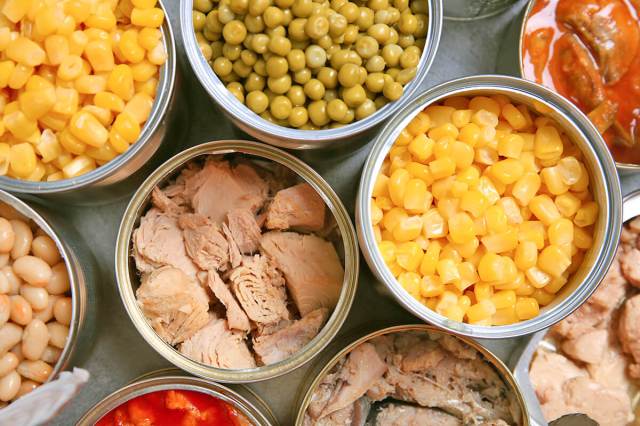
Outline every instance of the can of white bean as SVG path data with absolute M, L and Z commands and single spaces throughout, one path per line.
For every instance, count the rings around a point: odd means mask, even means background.
M 82 241 L 64 221 L 53 221 L 42 208 L 37 211 L 22 201 L 0 190 L 0 397 L 0 408 L 26 394 L 40 385 L 56 378 L 60 372 L 77 364 L 89 353 L 92 331 L 95 323 L 94 294 L 90 286 L 95 269 L 93 257 L 87 249 L 82 247 Z

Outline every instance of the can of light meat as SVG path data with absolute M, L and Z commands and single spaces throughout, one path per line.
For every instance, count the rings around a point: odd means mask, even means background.
M 180 117 L 185 115 L 185 105 L 178 105 L 177 89 L 178 79 L 177 57 L 174 34 L 170 24 L 165 4 L 166 0 L 159 0 L 157 5 L 165 11 L 166 20 L 160 28 L 167 55 L 166 63 L 160 69 L 156 97 L 149 117 L 142 129 L 138 140 L 124 153 L 105 164 L 90 172 L 74 178 L 48 182 L 33 182 L 0 176 L 0 189 L 49 204 L 53 206 L 68 203 L 80 205 L 91 205 L 108 203 L 133 191 L 159 163 L 162 158 L 167 156 L 172 152 L 172 148 L 168 142 L 180 139 L 186 127 L 180 125 Z
M 516 56 L 518 61 L 517 70 L 521 78 L 525 78 L 524 52 L 526 28 L 529 18 L 533 11 L 535 5 L 538 0 L 529 0 L 528 4 L 521 15 L 522 19 L 519 35 L 518 51 Z M 628 174 L 640 171 L 640 165 L 627 163 L 616 162 L 616 167 L 621 174 Z M 513 64 L 509 68 L 513 73 Z M 513 60 L 512 55 L 509 59 Z
M 545 426 L 547 423 L 542 412 L 539 401 L 537 397 L 533 386 L 529 377 L 529 371 L 534 355 L 539 348 L 544 347 L 548 349 L 554 349 L 544 340 L 549 330 L 543 330 L 532 335 L 521 345 L 513 352 L 508 364 L 511 368 L 516 381 L 520 388 L 528 407 L 532 426 Z M 623 222 L 626 222 L 640 215 L 640 189 L 625 196 L 623 203 Z M 637 406 L 636 410 L 640 410 L 640 403 L 638 400 L 640 393 L 633 395 L 632 399 Z
M 619 179 L 614 162 L 601 136 L 587 117 L 568 100 L 540 85 L 518 78 L 494 75 L 486 75 L 463 78 L 444 83 L 421 94 L 405 109 L 388 123 L 374 142 L 368 158 L 364 166 L 356 203 L 356 225 L 361 249 L 370 268 L 399 303 L 412 313 L 427 322 L 452 332 L 476 338 L 494 339 L 515 337 L 530 334 L 549 327 L 558 322 L 579 307 L 596 289 L 614 258 L 622 224 L 622 199 Z M 416 115 L 426 107 L 451 96 L 497 95 L 504 95 L 517 102 L 526 105 L 534 111 L 557 122 L 582 152 L 594 192 L 593 196 L 599 207 L 599 216 L 595 224 L 592 247 L 587 253 L 582 264 L 561 291 L 559 297 L 549 305 L 543 308 L 538 316 L 530 320 L 503 326 L 479 326 L 450 320 L 425 306 L 408 293 L 398 282 L 386 265 L 378 249 L 372 225 L 370 199 L 377 176 L 388 153 L 400 133 Z
M 121 298 L 129 316 L 142 337 L 162 356 L 177 367 L 199 377 L 226 383 L 243 383 L 260 381 L 280 376 L 294 370 L 308 362 L 324 349 L 336 335 L 343 324 L 350 310 L 356 291 L 359 266 L 358 246 L 354 228 L 346 209 L 337 195 L 326 181 L 310 167 L 298 159 L 279 149 L 262 143 L 236 140 L 228 140 L 205 143 L 187 150 L 170 159 L 149 176 L 132 198 L 124 214 L 117 237 L 115 257 L 116 277 Z M 245 155 L 261 160 L 266 160 L 288 168 L 314 188 L 324 201 L 328 210 L 333 215 L 341 239 L 335 243 L 337 251 L 342 258 L 344 269 L 344 278 L 338 303 L 324 326 L 316 337 L 302 349 L 292 356 L 278 363 L 249 369 L 220 369 L 194 361 L 185 356 L 163 340 L 153 329 L 137 304 L 135 292 L 139 282 L 135 265 L 131 256 L 131 244 L 132 234 L 149 205 L 152 190 L 172 178 L 189 162 L 199 157 L 213 155 L 222 155 L 235 153 Z
M 292 416 L 295 420 L 295 426 L 303 426 L 306 411 L 312 401 L 314 392 L 327 374 L 345 357 L 354 349 L 363 343 L 380 336 L 404 332 L 423 332 L 432 335 L 449 335 L 463 342 L 478 351 L 495 370 L 508 388 L 512 392 L 520 414 L 517 426 L 530 426 L 529 417 L 525 400 L 511 372 L 500 359 L 473 339 L 456 335 L 432 326 L 421 324 L 417 325 L 399 325 L 380 329 L 376 331 L 364 330 L 359 330 L 348 336 L 344 336 L 332 344 L 316 361 L 313 366 L 307 374 L 308 380 L 302 384 L 298 393 L 299 397 Z
M 65 346 L 47 381 L 55 379 L 60 372 L 80 365 L 89 354 L 92 347 L 92 337 L 95 330 L 96 304 L 94 287 L 96 270 L 95 260 L 80 237 L 67 221 L 57 219 L 54 215 L 48 214 L 47 210 L 41 207 L 35 209 L 10 194 L 0 190 L 0 213 L 3 217 L 30 220 L 54 241 L 62 259 L 65 264 L 69 279 L 72 304 L 72 317 Z
M 157 391 L 174 390 L 183 390 L 203 393 L 219 399 L 232 406 L 242 414 L 255 426 L 270 426 L 278 424 L 269 407 L 246 387 L 237 384 L 233 389 L 194 377 L 185 376 L 173 369 L 168 369 L 151 373 L 109 395 L 89 410 L 78 422 L 75 426 L 93 426 L 104 416 L 121 405 L 134 398 Z

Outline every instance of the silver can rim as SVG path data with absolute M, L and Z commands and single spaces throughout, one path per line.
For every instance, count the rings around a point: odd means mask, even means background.
M 367 118 L 336 129 L 314 130 L 304 130 L 288 128 L 271 123 L 254 113 L 232 95 L 213 71 L 200 52 L 193 27 L 192 11 L 193 7 L 193 0 L 181 1 L 180 14 L 180 23 L 182 40 L 192 70 L 209 96 L 231 117 L 235 124 L 241 124 L 241 128 L 253 136 L 273 145 L 290 149 L 317 149 L 322 148 L 333 142 L 359 135 L 379 124 L 407 104 L 426 77 L 434 61 L 441 37 L 443 21 L 443 0 L 428 0 L 429 28 L 416 75 L 410 83 L 405 86 L 403 96 L 399 99 L 386 105 Z
M 449 335 L 460 340 L 473 348 L 482 354 L 487 362 L 497 369 L 505 384 L 509 386 L 515 394 L 522 416 L 522 421 L 521 426 L 529 426 L 529 418 L 527 405 L 518 385 L 511 371 L 499 358 L 486 348 L 476 341 L 470 338 L 454 334 L 435 326 L 423 324 L 409 324 L 407 325 L 399 325 L 388 327 L 368 333 L 360 338 L 353 340 L 331 357 L 310 382 L 307 386 L 306 391 L 301 396 L 295 421 L 295 426 L 302 426 L 304 423 L 304 417 L 314 391 L 327 374 L 340 360 L 351 352 L 355 348 L 361 344 L 368 341 L 373 338 L 389 334 L 410 331 L 416 331 L 434 334 Z
M 275 423 L 270 412 L 267 416 L 257 407 L 235 391 L 222 385 L 194 377 L 178 376 L 161 376 L 134 382 L 110 394 L 95 405 L 78 421 L 77 426 L 92 426 L 110 412 L 128 401 L 140 396 L 158 391 L 171 390 L 183 390 L 199 392 L 215 397 L 231 405 L 247 417 L 256 426 L 269 426 Z
M 174 94 L 176 78 L 177 58 L 174 34 L 170 24 L 166 8 L 163 3 L 168 0 L 158 0 L 158 3 L 165 13 L 165 21 L 161 27 L 162 37 L 167 53 L 167 61 L 160 69 L 160 77 L 158 82 L 157 93 L 149 118 L 141 130 L 141 134 L 136 142 L 132 144 L 126 152 L 120 154 L 110 161 L 83 175 L 73 178 L 50 182 L 43 181 L 38 182 L 16 179 L 5 176 L 0 176 L 0 188 L 12 192 L 39 195 L 45 195 L 77 190 L 92 185 L 99 184 L 117 173 L 121 168 L 135 160 L 165 120 L 165 116 Z
M 120 295 L 126 310 L 134 325 L 143 338 L 157 352 L 174 365 L 196 376 L 225 383 L 244 383 L 255 382 L 277 377 L 295 370 L 308 362 L 330 343 L 346 320 L 356 294 L 359 265 L 359 259 L 356 232 L 349 216 L 341 200 L 326 181 L 308 165 L 291 155 L 277 148 L 257 142 L 234 140 L 225 140 L 205 143 L 186 150 L 171 158 L 150 175 L 135 193 L 125 211 L 117 236 L 115 255 L 116 278 Z M 231 153 L 242 153 L 272 161 L 289 168 L 313 187 L 321 196 L 334 217 L 339 228 L 344 248 L 344 269 L 345 273 L 340 298 L 327 322 L 316 337 L 301 350 L 292 356 L 278 363 L 249 369 L 239 369 L 235 370 L 215 368 L 189 359 L 159 337 L 144 316 L 136 301 L 131 277 L 136 273 L 130 269 L 130 244 L 132 233 L 138 219 L 147 205 L 152 189 L 173 174 L 192 159 L 205 155 L 217 155 Z
M 524 69 L 524 59 L 523 55 L 524 43 L 527 22 L 533 10 L 534 6 L 538 0 L 529 0 L 529 1 L 523 13 L 523 17 L 520 31 L 518 49 L 518 62 L 519 60 L 518 68 L 521 78 L 526 79 Z M 631 173 L 640 171 L 640 164 L 626 163 L 619 162 L 615 162 L 617 168 L 620 173 Z
M 0 189 L 0 201 L 10 206 L 23 216 L 32 221 L 53 240 L 61 256 L 61 260 L 65 265 L 69 279 L 72 304 L 72 317 L 66 342 L 58 360 L 53 367 L 52 372 L 46 382 L 53 380 L 57 377 L 59 373 L 67 369 L 75 352 L 78 336 L 81 328 L 84 324 L 88 309 L 87 302 L 88 297 L 87 292 L 85 275 L 76 256 L 73 252 L 43 216 L 23 201 Z
M 404 308 L 423 320 L 454 333 L 476 338 L 494 339 L 515 337 L 530 334 L 553 325 L 574 311 L 595 291 L 613 260 L 621 231 L 622 215 L 622 199 L 619 179 L 613 159 L 602 138 L 588 118 L 569 101 L 541 85 L 519 78 L 495 75 L 486 75 L 463 78 L 444 83 L 423 93 L 388 123 L 375 140 L 364 166 L 356 203 L 356 226 L 363 255 L 373 272 Z M 425 107 L 446 97 L 468 94 L 475 91 L 484 91 L 520 97 L 538 103 L 562 118 L 563 124 L 573 129 L 584 143 L 580 148 L 588 159 L 592 162 L 591 166 L 596 172 L 596 184 L 601 186 L 599 193 L 606 200 L 600 200 L 599 239 L 602 246 L 594 247 L 587 253 L 592 253 L 593 261 L 584 280 L 572 293 L 550 309 L 544 308 L 540 315 L 532 319 L 505 326 L 478 326 L 449 320 L 423 305 L 404 290 L 390 272 L 377 249 L 372 226 L 369 206 L 373 185 L 383 160 L 399 133 L 414 116 Z

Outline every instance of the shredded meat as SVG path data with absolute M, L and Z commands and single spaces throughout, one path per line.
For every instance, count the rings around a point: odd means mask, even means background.
M 630 354 L 634 362 L 629 367 L 630 376 L 636 379 L 640 379 L 640 346 L 640 295 L 636 295 L 626 301 L 619 322 L 618 335 L 624 352 Z
M 226 310 L 227 320 L 230 328 L 243 331 L 249 331 L 251 327 L 247 316 L 233 296 L 230 290 L 215 271 L 209 271 L 208 274 L 207 283 L 209 287 L 218 300 L 225 306 Z
M 312 231 L 318 231 L 322 229 L 325 221 L 325 206 L 324 202 L 318 193 L 307 183 L 302 183 L 297 185 L 278 191 L 267 210 L 266 225 L 267 229 L 276 229 L 283 230 L 291 228 L 297 228 Z
M 231 234 L 239 249 L 244 254 L 252 254 L 258 250 L 261 235 L 261 231 L 254 214 L 250 211 L 246 209 L 240 209 L 229 212 L 227 216 L 229 229 Z
M 184 214 L 179 217 L 178 222 L 183 231 L 184 243 L 187 252 L 193 261 L 203 270 L 225 271 L 228 267 L 229 259 L 229 244 L 216 225 L 204 216 L 196 214 Z

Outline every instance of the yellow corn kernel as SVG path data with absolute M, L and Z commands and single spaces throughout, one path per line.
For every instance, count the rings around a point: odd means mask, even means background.
M 477 302 L 477 303 L 469 307 L 466 313 L 469 323 L 476 323 L 480 321 L 490 319 L 492 315 L 494 315 L 496 311 L 494 304 L 489 299 L 485 299 Z
M 538 250 L 535 242 L 531 241 L 521 241 L 518 245 L 516 249 L 514 260 L 516 265 L 519 269 L 524 271 L 537 265 Z
M 497 309 L 495 313 L 492 318 L 492 325 L 501 326 L 513 324 L 519 321 L 519 319 L 516 314 L 515 310 L 515 302 L 514 306 L 500 309 Z
M 582 176 L 584 166 L 573 156 L 569 156 L 561 159 L 558 163 L 557 168 L 562 180 L 565 185 L 570 186 L 575 184 L 579 182 Z
M 536 173 L 532 172 L 526 172 L 514 185 L 512 189 L 512 196 L 523 206 L 528 205 L 540 188 L 541 184 L 540 176 Z
M 500 105 L 496 100 L 489 97 L 483 96 L 476 96 L 470 100 L 469 104 L 469 108 L 474 111 L 484 110 L 491 113 L 496 116 L 500 114 L 501 109 Z
M 462 261 L 462 257 L 453 244 L 446 244 L 443 248 L 441 252 L 440 259 L 448 259 L 452 260 L 456 263 L 460 263 Z
M 553 167 L 548 167 L 543 169 L 540 174 L 543 182 L 550 193 L 554 195 L 559 195 L 563 194 L 567 192 L 570 187 L 564 183 L 560 170 L 558 166 Z
M 455 176 L 449 176 L 449 177 L 436 181 L 432 184 L 431 189 L 433 197 L 437 200 L 443 199 L 450 195 L 451 190 L 455 181 Z
M 556 128 L 552 126 L 541 126 L 536 130 L 534 152 L 537 159 L 544 160 L 549 160 L 561 157 L 563 150 L 563 145 L 559 134 Z
M 138 31 L 134 29 L 130 29 L 122 33 L 118 47 L 123 55 L 127 61 L 134 64 L 142 62 L 145 58 L 146 52 L 143 47 L 139 45 L 138 40 Z
M 400 158 L 406 161 L 410 160 L 410 154 L 409 156 L 407 147 L 392 147 L 389 152 L 389 159 L 393 162 L 396 158 Z
M 556 197 L 554 201 L 560 213 L 565 217 L 569 218 L 573 217 L 581 206 L 581 200 L 571 193 L 566 193 Z
M 430 129 L 432 125 L 430 116 L 424 111 L 419 113 L 416 117 L 413 118 L 407 127 L 407 130 L 411 135 L 416 136 L 426 133 Z
M 516 303 L 516 295 L 515 291 L 511 290 L 502 290 L 497 292 L 491 296 L 491 300 L 496 308 L 497 309 L 514 308 Z
M 455 286 L 461 291 L 463 291 L 472 285 L 476 284 L 479 280 L 479 277 L 476 268 L 474 264 L 470 262 L 462 262 L 457 265 L 457 267 L 460 278 L 459 280 L 454 282 Z
M 118 115 L 113 123 L 112 130 L 116 132 L 120 135 L 130 144 L 134 143 L 138 138 L 141 132 L 140 126 L 133 116 L 128 113 L 126 107 L 124 111 Z
M 439 297 L 438 303 L 436 304 L 435 311 L 440 314 L 444 315 L 445 310 L 452 306 L 457 306 L 458 297 L 455 293 L 445 290 Z
M 395 262 L 395 258 L 396 246 L 394 242 L 390 241 L 383 241 L 378 244 L 378 248 L 381 256 L 384 260 L 386 264 L 391 264 Z
M 453 244 L 455 249 L 463 258 L 467 259 L 473 257 L 478 249 L 480 243 L 477 237 L 473 237 L 467 242 L 463 244 Z M 472 231 L 475 233 L 476 229 L 475 223 Z
M 138 42 L 145 50 L 150 51 L 152 50 L 161 42 L 162 34 L 160 30 L 156 28 L 145 27 L 141 29 L 138 38 Z
M 372 192 L 372 197 L 387 196 L 388 194 L 388 185 L 389 177 L 381 173 L 377 177 Z M 124 106 L 124 102 L 122 105 Z
M 486 235 L 481 238 L 481 241 L 486 250 L 493 253 L 504 253 L 516 249 L 518 242 L 518 229 L 512 226 L 507 228 L 507 230 L 501 233 Z
M 90 41 L 86 46 L 84 54 L 95 72 L 104 72 L 113 70 L 115 63 L 113 52 L 111 48 L 110 41 L 100 40 Z
M 423 233 L 425 237 L 429 239 L 433 239 L 440 238 L 446 236 L 448 229 L 447 223 L 438 211 L 437 209 L 431 209 L 422 215 L 423 227 Z
M 159 28 L 164 21 L 164 14 L 163 10 L 159 8 L 155 8 L 145 9 L 134 8 L 131 14 L 131 23 L 138 26 L 145 27 Z
M 53 107 L 56 102 L 56 92 L 54 88 L 47 88 L 49 89 L 27 91 L 20 94 L 19 99 L 20 108 L 29 119 L 35 121 L 48 113 Z
M 456 213 L 449 218 L 448 221 L 449 235 L 452 241 L 457 244 L 465 244 L 472 240 L 475 236 L 473 229 L 473 222 L 470 216 L 466 213 Z
M 58 142 L 57 137 L 50 129 L 45 129 L 42 133 L 40 140 L 36 147 L 36 151 L 40 156 L 44 163 L 48 163 L 52 161 L 59 156 L 62 150 L 61 146 Z
M 54 34 L 47 37 L 44 44 L 46 54 L 48 59 L 48 63 L 52 65 L 60 65 L 64 59 L 64 58 L 68 56 L 70 52 L 68 39 L 64 36 L 58 34 Z
M 484 195 L 484 196 L 489 202 L 489 204 L 493 205 L 500 199 L 500 195 L 497 190 L 491 179 L 486 176 L 482 176 L 479 180 L 477 186 L 474 188 Z
M 453 321 L 462 322 L 465 314 L 465 310 L 458 305 L 450 305 L 442 310 L 442 315 Z M 437 306 L 436 309 L 437 311 Z
M 432 139 L 428 138 L 425 134 L 419 134 L 415 136 L 408 146 L 408 150 L 416 161 L 421 162 L 425 162 L 432 156 L 435 143 Z
M 561 218 L 548 227 L 548 235 L 550 244 L 561 246 L 561 245 L 573 243 L 574 235 L 574 225 L 570 220 L 565 218 Z
M 135 119 L 141 124 L 147 121 L 150 115 L 153 105 L 154 101 L 152 97 L 145 93 L 136 93 L 126 105 L 123 112 L 128 114 Z
M 435 179 L 441 179 L 445 178 L 454 174 L 456 166 L 456 164 L 450 157 L 447 157 L 436 160 L 429 162 L 429 168 L 431 176 Z
M 463 295 L 458 297 L 458 305 L 465 313 L 472 304 L 472 300 L 471 297 L 466 294 Z M 473 293 L 470 293 L 471 296 L 473 296 Z M 473 302 L 475 303 L 475 299 Z
M 440 280 L 443 284 L 452 283 L 460 279 L 460 275 L 455 261 L 451 259 L 442 259 L 437 263 L 436 270 L 440 278 Z
M 145 82 L 157 75 L 158 71 L 158 67 L 156 65 L 152 64 L 147 61 L 144 61 L 137 64 L 134 64 L 131 68 L 134 81 L 139 82 Z
M 532 295 L 530 296 L 533 298 L 537 301 L 540 306 L 545 306 L 551 303 L 555 299 L 555 295 L 549 293 L 542 289 L 536 289 Z
M 458 140 L 465 143 L 473 148 L 477 146 L 480 142 L 482 132 L 480 127 L 474 123 L 469 123 L 461 128 L 459 132 Z
M 480 170 L 475 166 L 471 166 L 461 171 L 456 175 L 456 180 L 466 183 L 470 187 L 474 187 L 478 185 L 480 176 Z
M 574 226 L 573 242 L 577 248 L 585 250 L 591 248 L 593 241 L 593 237 L 585 229 L 580 227 Z
M 520 135 L 514 134 L 509 134 L 499 140 L 498 145 L 498 154 L 501 156 L 507 157 L 512 159 L 516 159 L 520 157 L 524 146 L 524 139 Z
M 115 28 L 117 23 L 116 18 L 112 10 L 110 5 L 107 3 L 98 3 L 94 12 L 86 19 L 85 23 L 87 27 L 92 28 L 96 28 L 101 29 L 105 31 L 110 31 Z
M 487 282 L 492 282 L 496 281 L 500 282 L 504 280 L 504 268 L 502 256 L 489 252 L 482 257 L 478 266 L 478 273 L 481 280 Z
M 538 268 L 554 277 L 561 276 L 571 264 L 571 258 L 561 248 L 556 245 L 549 245 L 540 252 L 538 259 Z
M 117 65 L 111 72 L 107 81 L 107 87 L 109 91 L 115 94 L 125 101 L 131 100 L 135 94 L 133 76 L 131 68 L 127 65 L 121 64 L 123 65 Z
M 494 289 L 498 291 L 505 290 L 516 290 L 521 286 L 526 284 L 526 280 L 524 272 L 520 271 L 516 271 L 516 273 L 514 277 L 506 282 L 494 284 Z M 515 268 L 515 262 L 514 265 Z
M 457 139 L 459 132 L 458 128 L 450 122 L 447 122 L 431 129 L 428 133 L 429 138 L 433 139 L 434 141 L 438 141 L 444 139 L 453 140 Z
M 459 141 L 454 141 L 450 147 L 450 154 L 452 155 L 458 169 L 461 170 L 465 169 L 471 166 L 473 163 L 475 152 L 473 148 L 467 144 Z
M 389 180 L 388 187 L 390 197 L 394 204 L 398 206 L 404 206 L 404 197 L 406 190 L 406 186 L 410 179 L 410 176 L 408 171 L 404 169 L 399 169 L 394 171 Z
M 561 217 L 560 213 L 557 208 L 552 199 L 547 195 L 538 195 L 533 198 L 530 203 L 529 207 L 531 211 L 544 225 L 548 226 Z
M 56 102 L 53 107 L 52 110 L 53 113 L 62 115 L 69 116 L 73 115 L 78 109 L 79 99 L 79 93 L 75 89 L 71 88 L 67 89 L 67 88 L 56 87 Z
M 546 285 L 543 289 L 546 292 L 554 295 L 560 291 L 568 281 L 567 277 L 563 275 L 563 276 L 558 277 L 554 277 L 550 283 Z
M 394 146 L 407 146 L 413 140 L 414 136 L 413 134 L 409 132 L 408 127 L 404 129 L 403 129 L 400 134 L 397 138 L 394 144 Z
M 82 75 L 76 79 L 74 87 L 81 94 L 85 94 L 94 95 L 102 91 L 105 91 L 107 87 L 107 78 L 101 75 Z
M 451 117 L 451 121 L 456 127 L 460 129 L 467 125 L 471 122 L 471 118 L 473 113 L 471 110 L 458 109 L 453 113 Z
M 579 227 L 583 228 L 590 225 L 594 224 L 598 216 L 598 211 L 599 209 L 597 203 L 591 201 L 584 204 L 579 208 L 574 217 L 573 222 Z
M 475 147 L 475 156 L 474 158 L 476 162 L 485 165 L 493 165 L 498 161 L 499 157 L 497 152 L 494 148 L 484 146 L 484 147 Z
M 29 10 L 31 6 L 31 0 L 6 0 L 3 5 L 1 11 L 4 16 L 13 23 L 17 23 L 22 20 Z
M 375 200 L 375 204 L 381 209 L 384 211 L 388 211 L 395 207 L 394 206 L 390 198 L 385 196 L 377 196 Z
M 506 185 L 514 183 L 523 176 L 524 172 L 524 167 L 521 162 L 515 159 L 509 158 L 498 162 L 492 165 L 491 170 L 491 175 L 496 179 Z
M 58 140 L 60 144 L 64 149 L 70 153 L 78 155 L 82 154 L 86 151 L 87 145 L 79 139 L 72 134 L 69 129 L 65 129 L 58 134 Z
M 422 213 L 428 210 L 431 206 L 433 198 L 430 192 L 428 192 L 425 182 L 419 179 L 411 179 L 407 182 L 403 202 L 404 208 L 413 213 Z
M 21 110 L 17 110 L 10 113 L 5 112 L 3 119 L 3 122 L 6 129 L 9 130 L 14 137 L 20 140 L 25 140 L 29 138 L 38 131 L 37 124 L 34 120 L 30 120 Z
M 537 161 L 533 152 L 526 151 L 522 153 L 519 159 L 523 165 L 526 173 L 529 172 L 537 174 L 540 169 L 536 161 Z
M 11 146 L 9 155 L 10 159 L 10 171 L 13 176 L 20 178 L 27 178 L 33 173 L 36 168 L 37 162 L 37 158 L 33 146 L 29 143 L 20 143 Z
M 474 218 L 474 230 L 475 234 L 479 236 L 483 236 L 487 234 L 487 222 L 485 218 L 485 216 L 482 216 L 478 218 Z
M 545 245 L 545 239 L 546 233 L 545 228 L 542 222 L 536 221 L 526 221 L 519 225 L 518 226 L 518 237 L 519 241 L 531 241 L 535 243 L 538 250 L 541 250 Z
M 407 271 L 413 272 L 417 270 L 421 262 L 424 253 L 417 243 L 409 241 L 411 242 L 405 242 L 397 245 L 396 252 L 396 263 L 400 266 Z
M 482 282 L 478 283 L 474 286 L 474 294 L 477 301 L 487 300 L 492 298 L 493 294 L 493 289 L 491 285 L 487 283 Z
M 88 172 L 95 169 L 96 165 L 95 160 L 85 155 L 80 155 L 75 158 L 65 166 L 62 170 L 63 173 L 66 178 L 70 178 L 79 176 Z
M 437 265 L 440 255 L 441 249 L 441 244 L 437 241 L 430 241 L 426 249 L 419 268 L 420 273 L 424 276 L 429 276 L 435 274 Z
M 392 232 L 398 224 L 403 220 L 409 216 L 403 208 L 394 207 L 384 214 L 383 221 L 382 219 L 382 224 L 384 228 Z
M 525 271 L 526 277 L 530 284 L 535 288 L 542 288 L 549 284 L 552 278 L 549 274 L 538 267 L 531 267 Z M 538 263 L 541 261 L 542 254 L 541 252 Z M 545 263 L 547 260 L 545 258 Z
M 398 281 L 403 288 L 409 293 L 416 298 L 420 297 L 420 288 L 421 280 L 419 275 L 413 272 L 402 272 L 398 277 Z
M 370 211 L 372 224 L 373 226 L 377 225 L 381 221 L 383 217 L 383 213 L 381 209 L 377 206 L 373 200 L 371 200 L 370 205 Z
M 8 60 L 0 62 L 0 89 L 7 87 L 15 69 L 15 62 Z
M 501 112 L 501 116 L 508 122 L 510 126 L 516 130 L 521 130 L 528 127 L 527 119 L 521 112 L 518 108 L 511 104 L 503 105 Z
M 439 140 L 434 143 L 434 148 L 433 148 L 435 159 L 439 159 L 452 157 L 453 155 L 451 151 L 453 140 L 448 138 L 444 138 Z
M 9 171 L 11 156 L 11 146 L 6 143 L 0 143 L 0 176 L 6 176 Z
M 463 197 L 463 195 L 467 193 L 469 189 L 469 185 L 467 183 L 459 181 L 456 178 L 452 183 L 451 187 L 450 192 L 455 198 L 459 198 Z
M 10 42 L 5 51 L 6 57 L 17 63 L 19 63 L 29 67 L 34 67 L 42 65 L 46 58 L 46 52 L 38 44 L 26 37 L 21 36 Z
M 523 219 L 523 221 L 527 221 L 531 219 L 532 214 L 528 206 L 525 206 L 520 209 L 520 212 Z
M 515 311 L 517 316 L 520 320 L 527 320 L 533 318 L 539 314 L 539 305 L 537 300 L 533 298 L 529 297 L 519 297 L 516 303 Z
M 123 111 L 125 106 L 124 101 L 116 95 L 109 92 L 104 91 L 96 94 L 94 97 L 93 101 L 95 105 L 101 108 L 112 111 L 118 113 Z
M 376 243 L 380 243 L 382 240 L 382 232 L 379 226 L 375 225 L 377 226 L 373 226 L 374 238 L 376 242 Z M 104 147 L 108 147 L 108 152 L 112 152 L 114 154 L 113 157 L 109 158 L 103 161 L 108 161 L 112 158 L 114 158 L 117 154 L 111 147 L 108 143 L 102 146 Z M 89 152 L 89 150 L 88 149 L 87 155 L 88 155 L 93 158 L 96 159 L 96 155 L 93 154 L 101 155 L 100 154 L 102 153 L 96 148 L 92 148 L 97 151 L 95 152 Z M 98 161 L 102 161 L 100 160 L 98 159 Z M 105 154 L 107 153 L 106 151 Z
M 523 222 L 523 219 L 521 214 L 520 209 L 513 198 L 509 197 L 502 197 L 496 204 L 502 208 L 507 218 L 508 224 L 519 224 Z
M 67 81 L 71 81 L 76 79 L 82 75 L 84 65 L 82 59 L 78 56 L 70 54 L 64 57 L 61 62 L 58 68 L 57 72 L 57 76 L 61 79 Z
M 581 163 L 580 166 L 582 170 L 582 172 L 579 179 L 575 184 L 571 185 L 571 190 L 575 192 L 582 192 L 587 190 L 589 185 L 589 181 L 590 181 L 588 172 L 585 166 Z
M 410 173 L 411 177 L 423 180 L 427 185 L 431 185 L 434 181 L 428 166 L 417 162 L 410 162 L 405 165 L 406 170 Z
M 435 275 L 427 275 L 422 278 L 420 285 L 420 295 L 426 298 L 437 297 L 443 294 L 445 290 L 444 285 L 440 282 L 440 278 Z
M 484 109 L 480 109 L 475 112 L 472 117 L 472 122 L 481 127 L 486 127 L 495 128 L 498 124 L 499 121 L 496 113 Z
M 109 140 L 109 131 L 91 114 L 85 111 L 80 111 L 73 116 L 70 122 L 69 129 L 71 134 L 86 144 L 95 147 L 99 147 Z M 114 128 L 117 126 L 114 122 Z
M 459 206 L 460 200 L 455 198 L 443 198 L 438 201 L 437 208 L 440 213 L 444 219 L 448 220 L 452 217 L 459 212 Z
M 412 241 L 416 239 L 420 234 L 422 229 L 422 219 L 418 216 L 411 216 L 400 220 L 397 226 L 393 230 L 393 236 L 396 241 L 401 242 Z
M 14 69 L 9 79 L 8 86 L 11 89 L 18 90 L 24 87 L 29 79 L 34 73 L 34 67 L 29 66 L 22 64 L 17 64 Z
M 489 233 L 496 234 L 502 233 L 508 230 L 508 219 L 506 214 L 503 208 L 499 205 L 495 205 L 487 208 L 484 216 L 485 218 L 487 230 Z
M 525 297 L 530 296 L 535 292 L 536 288 L 529 283 L 529 282 L 525 280 L 519 287 L 515 288 L 516 295 L 520 297 Z

